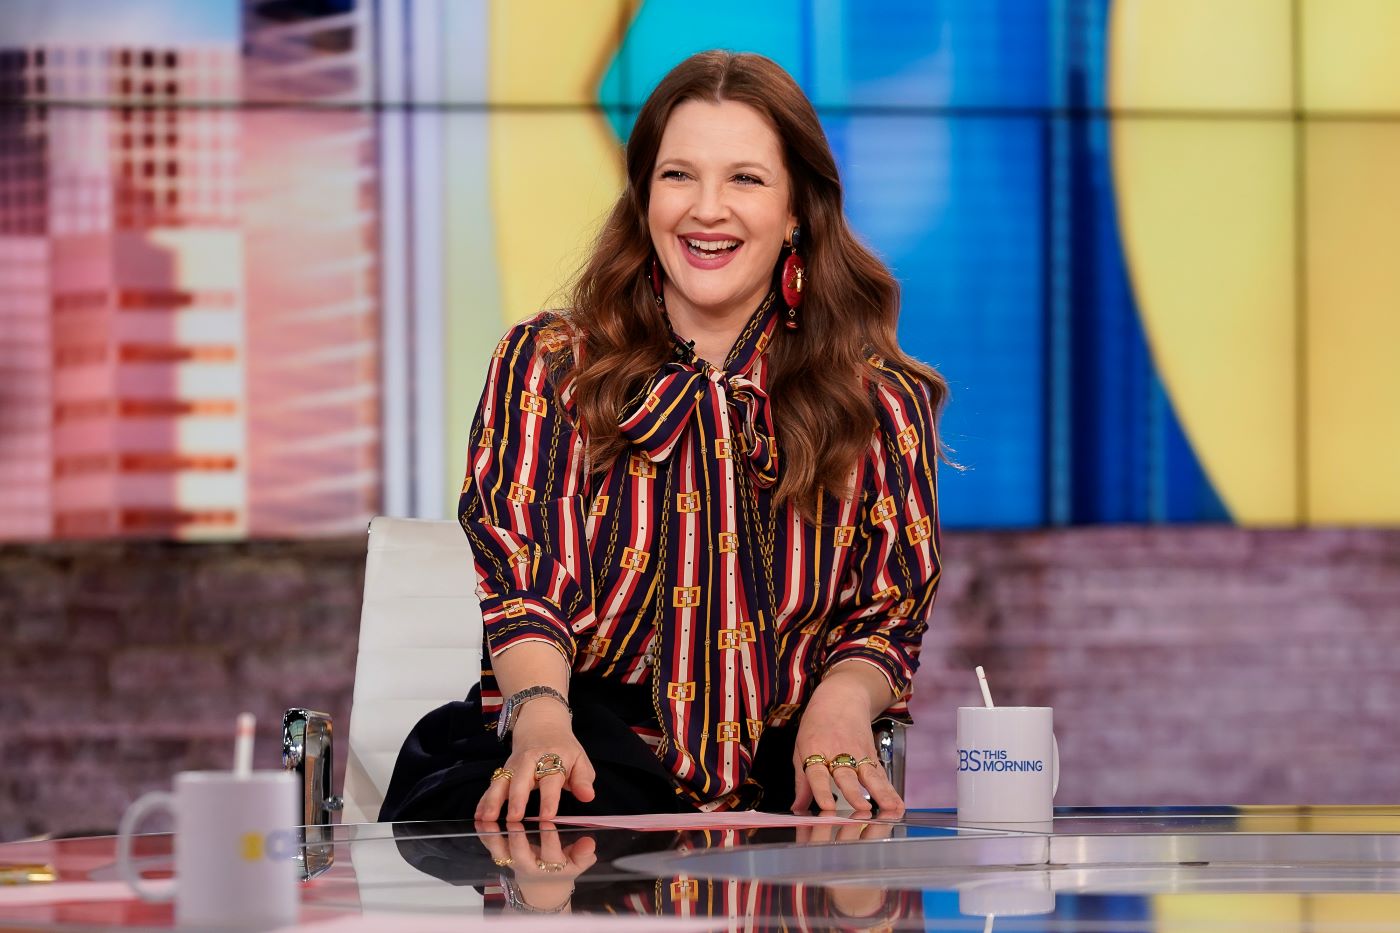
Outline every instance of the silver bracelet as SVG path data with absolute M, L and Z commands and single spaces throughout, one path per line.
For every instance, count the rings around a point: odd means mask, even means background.
M 524 900 L 520 893 L 517 881 L 502 874 L 500 880 L 507 904 L 511 909 L 525 913 L 548 914 L 561 913 L 570 907 L 572 894 L 556 907 L 548 908 L 535 907 Z
M 572 711 L 566 697 L 556 689 L 542 684 L 521 690 L 506 699 L 499 717 L 497 731 L 498 739 L 503 740 L 512 730 L 524 704 L 533 699 L 544 696 L 558 700 L 572 717 Z

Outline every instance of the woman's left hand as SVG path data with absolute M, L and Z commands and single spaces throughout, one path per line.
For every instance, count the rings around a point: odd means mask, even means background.
M 836 810 L 837 802 L 831 784 L 833 779 L 848 803 L 857 811 L 869 812 L 872 800 L 883 815 L 898 818 L 905 806 L 878 761 L 873 737 L 870 691 L 858 675 L 833 671 L 816 688 L 802 715 L 794 747 L 794 769 L 796 773 L 796 792 L 793 813 L 807 813 L 813 801 L 823 811 Z M 850 755 L 858 764 L 854 766 L 830 766 L 841 755 Z M 804 766 L 805 760 L 814 755 L 823 755 L 825 762 Z

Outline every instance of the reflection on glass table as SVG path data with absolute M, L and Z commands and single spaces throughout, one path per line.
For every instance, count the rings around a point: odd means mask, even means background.
M 1058 809 L 1053 826 L 959 825 L 952 811 L 910 811 L 901 820 L 808 819 L 745 814 L 669 817 L 640 825 L 474 824 L 468 821 L 341 825 L 311 844 L 329 867 L 303 885 L 302 924 L 321 930 L 460 927 L 465 915 L 482 924 L 533 919 L 555 931 L 602 929 L 622 933 L 631 917 L 638 929 L 873 930 L 1090 930 L 1169 931 L 1206 928 L 1233 930 L 1390 930 L 1400 917 L 1400 807 Z M 116 882 L 110 837 L 0 844 L 0 924 L 53 929 L 170 925 L 169 909 L 133 901 Z M 169 872 L 170 837 L 142 836 L 137 852 L 151 877 Z

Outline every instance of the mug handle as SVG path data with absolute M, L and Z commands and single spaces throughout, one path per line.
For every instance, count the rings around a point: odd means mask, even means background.
M 1060 767 L 1058 743 L 1056 738 L 1052 731 L 1052 800 L 1058 789 Z
M 173 812 L 174 798 L 172 793 L 164 791 L 152 791 L 138 798 L 124 813 L 118 829 L 117 848 L 117 866 L 120 876 L 141 899 L 148 902 L 166 902 L 174 897 L 174 885 L 149 888 L 132 861 L 132 849 L 135 829 L 150 812 L 160 810 Z

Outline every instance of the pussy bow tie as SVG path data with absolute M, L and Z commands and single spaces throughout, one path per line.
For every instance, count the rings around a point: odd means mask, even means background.
M 732 452 L 746 460 L 757 482 L 762 486 L 771 486 L 777 479 L 778 457 L 770 400 L 765 391 L 746 374 L 729 375 L 707 364 L 700 369 L 674 362 L 665 366 L 654 380 L 648 393 L 634 411 L 624 416 L 619 425 L 622 435 L 655 463 L 669 458 L 693 416 L 699 413 L 702 425 L 713 431 L 711 443 L 718 435 L 718 419 L 723 408 L 728 407 Z
M 772 626 L 765 624 L 763 610 L 775 606 L 770 584 L 764 591 L 754 573 L 759 533 L 749 526 L 749 509 L 719 507 L 693 527 L 702 489 L 732 496 L 741 471 L 753 476 L 754 489 L 773 486 L 778 474 L 769 397 L 745 371 L 732 376 L 702 362 L 698 367 L 676 362 L 663 367 L 638 407 L 620 422 L 621 433 L 652 463 L 670 460 L 660 526 L 669 529 L 661 543 L 664 581 L 660 596 L 654 677 L 662 682 L 658 710 L 665 739 L 658 753 L 662 762 L 699 804 L 728 798 L 753 782 L 745 783 L 771 699 L 776 654 Z M 712 539 L 696 540 L 696 530 L 712 532 Z M 738 552 L 752 548 L 752 557 L 740 561 Z

